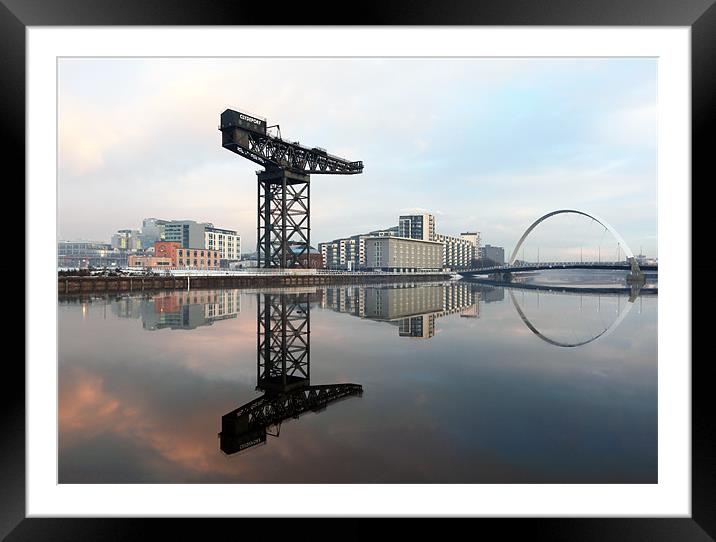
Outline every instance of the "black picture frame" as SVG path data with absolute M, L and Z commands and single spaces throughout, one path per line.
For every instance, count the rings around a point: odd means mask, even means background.
M 5 137 L 5 163 L 16 165 L 14 178 L 5 166 L 7 184 L 25 174 L 25 29 L 30 26 L 132 25 L 251 25 L 255 24 L 288 25 L 338 24 L 365 25 L 470 25 L 683 26 L 691 28 L 692 75 L 692 179 L 707 177 L 713 155 L 716 109 L 716 0 L 494 0 L 487 2 L 423 0 L 406 0 L 376 3 L 352 3 L 339 10 L 327 2 L 293 3 L 277 9 L 272 5 L 219 0 L 213 2 L 156 0 L 0 0 L 0 108 Z M 580 518 L 480 519 L 477 528 L 499 528 L 501 538 L 522 537 L 541 540 L 716 540 L 716 430 L 709 414 L 715 407 L 706 372 L 705 358 L 692 365 L 692 515 L 687 518 Z M 0 443 L 0 535 L 8 540 L 107 540 L 148 538 L 147 523 L 160 528 L 166 537 L 176 530 L 176 539 L 212 538 L 215 529 L 225 529 L 226 521 L 197 520 L 97 519 L 25 519 L 25 370 L 18 360 L 7 354 L 4 367 Z M 373 520 L 349 520 L 340 526 L 340 538 L 360 538 L 377 528 Z M 265 533 L 266 520 L 242 520 L 241 533 Z M 271 521 L 271 536 L 293 535 L 295 527 L 283 521 Z M 431 533 L 421 521 L 411 523 L 424 535 Z M 671 360 L 688 363 L 692 360 Z

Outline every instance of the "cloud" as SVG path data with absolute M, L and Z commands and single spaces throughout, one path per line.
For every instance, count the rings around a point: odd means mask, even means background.
M 365 173 L 354 177 L 313 176 L 312 185 L 312 243 L 396 224 L 403 209 L 424 209 L 439 216 L 438 230 L 446 234 L 477 228 L 496 243 L 510 243 L 519 233 L 510 217 L 521 209 L 521 216 L 558 204 L 607 206 L 613 215 L 624 216 L 622 209 L 633 201 L 655 201 L 656 127 L 655 60 L 647 59 L 61 59 L 59 63 L 59 220 L 61 238 L 108 238 L 117 228 L 138 227 L 145 216 L 204 220 L 241 232 L 244 251 L 255 244 L 256 165 L 221 149 L 217 116 L 225 107 L 242 108 L 267 117 L 270 124 L 279 123 L 284 137 L 327 148 L 330 152 L 365 162 Z M 634 227 L 634 235 L 655 234 L 656 206 Z

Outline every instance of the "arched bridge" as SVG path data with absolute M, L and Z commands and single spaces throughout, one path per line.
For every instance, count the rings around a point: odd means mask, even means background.
M 644 283 L 643 270 L 658 270 L 657 265 L 640 266 L 633 253 L 624 239 L 609 223 L 593 214 L 573 209 L 560 209 L 545 214 L 533 222 L 524 232 L 517 243 L 507 263 L 499 266 L 479 268 L 459 271 L 460 275 L 491 274 L 509 278 L 510 273 L 555 269 L 594 269 L 625 270 L 630 271 L 628 281 Z M 610 232 L 624 252 L 626 257 L 626 261 L 616 262 L 557 262 L 525 263 L 516 264 L 516 257 L 525 240 L 538 225 L 549 218 L 561 214 L 574 214 L 587 217 L 597 222 Z

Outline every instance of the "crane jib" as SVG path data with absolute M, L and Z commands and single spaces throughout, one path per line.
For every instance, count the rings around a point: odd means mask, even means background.
M 285 141 L 280 138 L 269 135 L 266 130 L 266 120 L 227 108 L 222 114 L 219 129 L 222 133 L 222 146 L 248 159 L 265 167 L 291 168 L 309 174 L 352 174 L 363 173 L 363 161 L 351 161 L 330 154 L 321 147 L 305 147 L 296 142 Z

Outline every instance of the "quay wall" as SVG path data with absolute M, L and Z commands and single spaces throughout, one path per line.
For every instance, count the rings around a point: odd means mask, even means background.
M 236 288 L 247 287 L 251 288 L 353 284 L 357 283 L 370 284 L 427 281 L 443 281 L 450 278 L 450 274 L 387 274 L 307 274 L 253 275 L 249 276 L 231 275 L 157 276 L 118 276 L 114 277 L 96 276 L 58 276 L 58 291 L 59 295 L 92 292 L 126 292 L 152 290 L 199 289 L 214 288 Z

